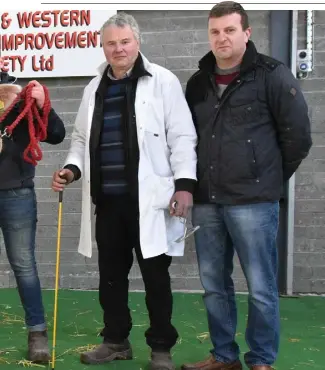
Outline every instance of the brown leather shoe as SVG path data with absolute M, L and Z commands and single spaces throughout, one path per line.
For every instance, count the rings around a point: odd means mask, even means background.
M 250 370 L 274 370 L 271 366 L 267 365 L 257 365 L 250 367 Z
M 193 364 L 185 364 L 180 368 L 183 370 L 242 370 L 242 365 L 240 361 L 238 360 L 234 362 L 230 363 L 223 363 L 219 362 L 212 356 L 207 359 L 203 361 Z

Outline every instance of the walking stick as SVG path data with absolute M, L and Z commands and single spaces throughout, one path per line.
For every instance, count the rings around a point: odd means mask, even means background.
M 62 213 L 62 209 L 63 191 L 60 191 L 59 194 L 58 220 L 57 242 L 56 261 L 56 267 L 55 286 L 55 290 L 54 313 L 53 335 L 52 354 L 52 370 L 56 369 L 55 368 L 55 361 L 56 341 L 57 319 L 57 311 L 58 303 L 57 305 L 58 297 L 59 274 L 60 256 L 60 251 L 61 235 Z

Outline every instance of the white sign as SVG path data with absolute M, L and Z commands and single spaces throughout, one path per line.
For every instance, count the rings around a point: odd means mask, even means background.
M 117 12 L 110 10 L 35 10 L 33 11 L 9 11 L 0 13 L 0 48 L 4 63 L 3 71 L 8 72 L 16 77 L 25 78 L 80 76 L 92 76 L 96 74 L 96 69 L 105 59 L 100 43 L 100 29 L 105 21 Z

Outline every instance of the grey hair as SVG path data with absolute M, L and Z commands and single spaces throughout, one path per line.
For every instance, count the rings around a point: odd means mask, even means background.
M 140 42 L 140 32 L 139 27 L 137 22 L 133 16 L 124 12 L 120 12 L 111 17 L 105 22 L 101 28 L 100 33 L 100 37 L 101 43 L 103 40 L 103 33 L 105 28 L 112 25 L 114 26 L 121 27 L 130 26 L 137 41 Z

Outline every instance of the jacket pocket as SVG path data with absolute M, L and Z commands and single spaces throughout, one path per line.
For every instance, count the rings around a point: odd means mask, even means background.
M 249 139 L 248 139 L 246 143 L 247 143 L 247 149 L 248 161 L 250 165 L 253 178 L 257 178 L 259 177 L 259 173 L 258 168 L 256 154 L 256 148 L 253 140 Z
M 235 126 L 241 124 L 250 125 L 254 119 L 255 119 L 259 116 L 259 112 L 257 104 L 253 102 L 250 103 L 234 107 L 230 107 L 231 116 L 231 120 L 230 123 Z
M 173 176 L 165 177 L 154 175 L 154 187 L 153 194 L 154 192 L 153 203 L 153 207 L 157 209 L 167 209 L 169 206 L 170 200 L 174 193 L 175 189 L 175 185 L 174 178 Z
M 228 102 L 228 106 L 230 111 L 231 123 L 233 125 L 243 125 L 241 124 L 249 125 L 255 119 L 259 116 L 259 105 L 257 92 L 257 88 L 253 86 L 247 87 L 252 84 L 244 85 L 238 90 L 240 91 L 235 91 Z
M 154 130 L 150 128 L 146 128 L 144 135 L 144 147 L 145 155 L 150 163 L 153 170 L 157 176 L 169 176 L 172 174 L 169 160 L 170 152 L 162 133 L 157 130 Z
M 257 100 L 258 95 L 258 91 L 257 86 L 254 86 L 251 84 L 244 83 L 239 89 L 236 89 L 230 97 L 228 103 L 229 107 L 237 107 L 246 105 L 251 104 Z
M 255 152 L 253 143 L 251 139 L 245 140 L 236 140 L 228 142 L 224 144 L 221 152 L 220 165 L 220 171 L 221 169 L 220 177 L 221 183 L 229 185 L 233 183 L 239 183 L 243 181 L 251 180 L 256 179 L 258 174 L 257 167 Z

